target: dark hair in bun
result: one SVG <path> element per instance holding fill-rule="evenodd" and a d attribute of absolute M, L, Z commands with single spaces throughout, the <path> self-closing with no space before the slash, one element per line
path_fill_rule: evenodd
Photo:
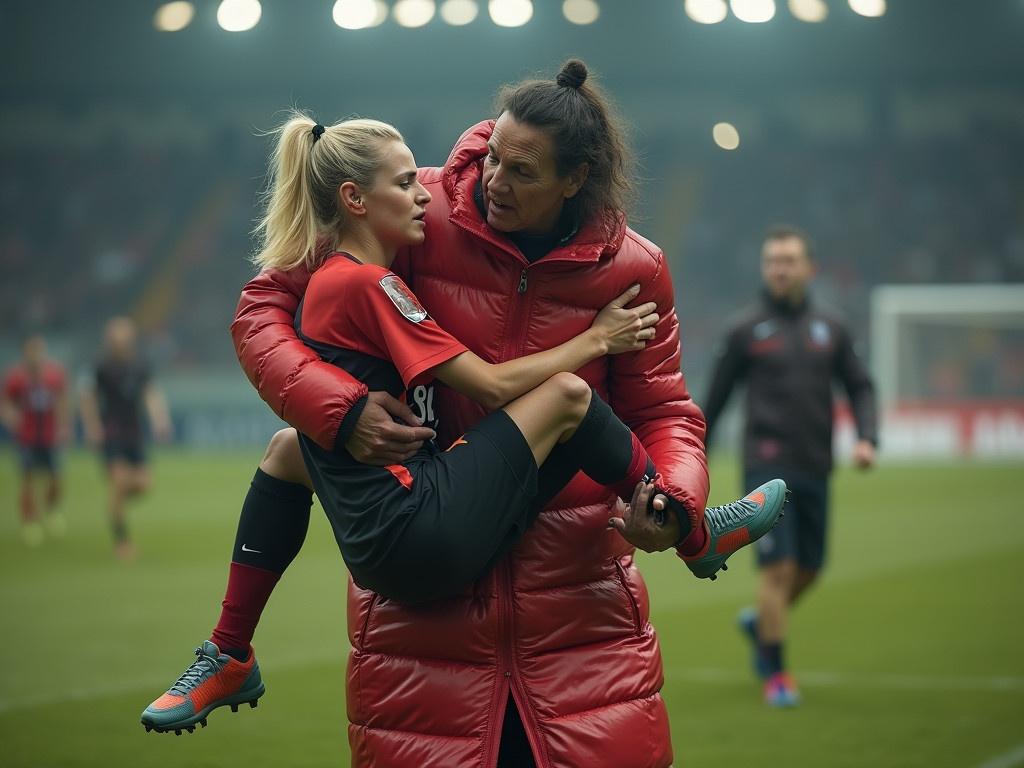
<path fill-rule="evenodd" d="M 554 80 L 533 79 L 502 87 L 496 102 L 498 116 L 507 112 L 517 121 L 542 129 L 551 137 L 554 145 L 557 172 L 564 177 L 586 162 L 588 168 L 587 179 L 576 195 L 566 202 L 579 227 L 598 219 L 610 236 L 619 225 L 621 215 L 627 213 L 635 198 L 632 155 L 626 139 L 626 131 L 609 100 L 588 75 L 587 65 L 577 59 L 570 59 L 563 66 Z"/>
<path fill-rule="evenodd" d="M 585 83 L 588 74 L 586 66 L 583 62 L 577 59 L 569 59 L 563 66 L 556 78 L 557 84 L 562 87 L 569 87 L 574 89 L 578 89 Z"/>

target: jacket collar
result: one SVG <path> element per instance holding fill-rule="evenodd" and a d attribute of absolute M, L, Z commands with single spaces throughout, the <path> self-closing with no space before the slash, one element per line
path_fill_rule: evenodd
<path fill-rule="evenodd" d="M 460 137 L 443 168 L 442 185 L 450 204 L 449 221 L 526 264 L 526 260 L 510 238 L 488 226 L 476 203 L 475 193 L 482 179 L 482 162 L 487 153 L 487 142 L 493 130 L 495 120 L 487 120 L 472 126 Z M 582 226 L 568 242 L 561 243 L 537 262 L 563 261 L 596 262 L 603 256 L 618 252 L 626 232 L 625 216 L 617 213 L 607 227 L 603 221 L 591 221 Z"/>

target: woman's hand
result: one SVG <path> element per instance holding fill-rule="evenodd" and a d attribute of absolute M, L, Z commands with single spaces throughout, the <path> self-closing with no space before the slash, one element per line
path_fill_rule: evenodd
<path fill-rule="evenodd" d="M 632 308 L 626 306 L 638 296 L 640 288 L 639 284 L 634 284 L 600 311 L 591 326 L 591 330 L 607 348 L 606 354 L 616 354 L 643 349 L 647 341 L 655 337 L 655 325 L 660 318 L 656 312 L 657 306 L 654 302 L 648 302 Z"/>

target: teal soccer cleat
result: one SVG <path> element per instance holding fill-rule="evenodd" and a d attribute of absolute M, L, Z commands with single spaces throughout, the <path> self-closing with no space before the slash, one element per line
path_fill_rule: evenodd
<path fill-rule="evenodd" d="M 726 560 L 735 552 L 760 538 L 771 530 L 782 515 L 788 493 L 784 480 L 773 479 L 752 491 L 742 499 L 719 506 L 706 508 L 704 516 L 707 537 L 703 551 L 691 556 L 681 556 L 696 577 L 716 580 L 718 570 L 727 570 Z"/>
<path fill-rule="evenodd" d="M 258 664 L 250 646 L 249 659 L 243 663 L 221 652 L 212 641 L 205 641 L 195 652 L 197 657 L 166 693 L 150 704 L 142 713 L 141 721 L 146 731 L 167 732 L 173 731 L 179 736 L 183 730 L 193 732 L 197 724 L 205 727 L 208 714 L 217 707 L 228 706 L 235 712 L 243 702 L 254 708 L 265 691 Z"/>

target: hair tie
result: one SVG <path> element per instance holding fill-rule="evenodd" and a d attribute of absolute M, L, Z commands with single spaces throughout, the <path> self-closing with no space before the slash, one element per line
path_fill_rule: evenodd
<path fill-rule="evenodd" d="M 312 127 L 312 132 L 314 139 L 314 143 L 323 135 L 326 129 L 323 125 L 317 123 Z"/>

